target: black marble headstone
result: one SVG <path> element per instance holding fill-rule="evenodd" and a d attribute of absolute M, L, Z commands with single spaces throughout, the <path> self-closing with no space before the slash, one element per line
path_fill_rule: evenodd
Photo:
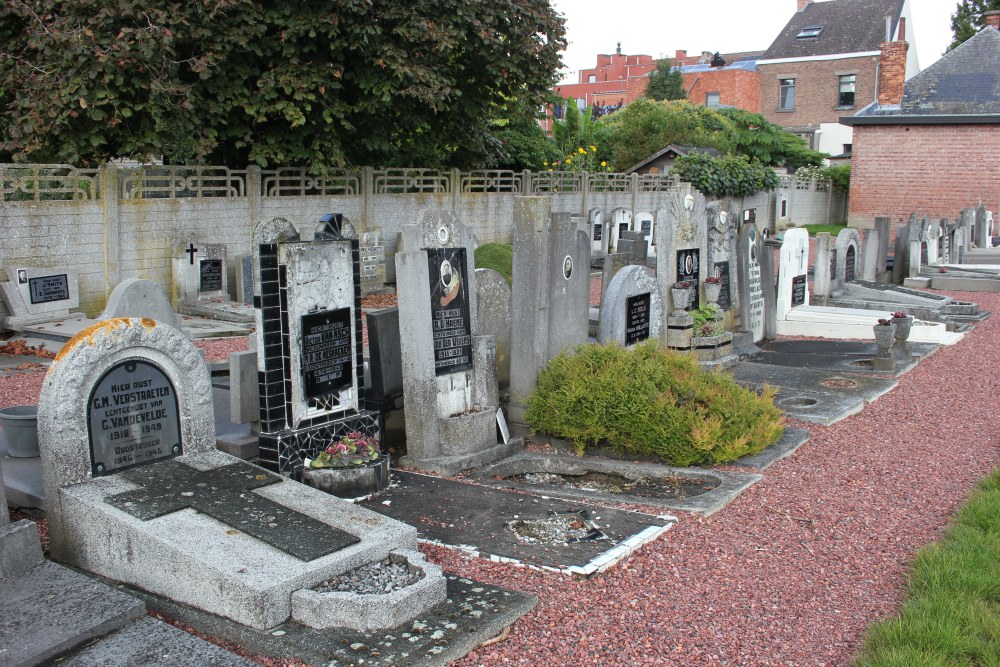
<path fill-rule="evenodd" d="M 800 275 L 792 278 L 792 290 L 791 305 L 794 306 L 805 305 L 806 285 L 807 275 Z"/>
<path fill-rule="evenodd" d="M 685 281 L 690 283 L 691 287 L 692 300 L 690 306 L 692 309 L 696 309 L 700 306 L 699 287 L 699 273 L 700 249 L 688 249 L 677 251 L 676 281 L 680 282 Z"/>
<path fill-rule="evenodd" d="M 848 245 L 845 254 L 845 281 L 849 282 L 854 280 L 856 275 L 856 256 L 857 254 L 854 245 Z"/>
<path fill-rule="evenodd" d="M 28 279 L 30 300 L 31 304 L 38 304 L 70 299 L 69 287 L 67 274 L 60 274 L 32 278 Z"/>
<path fill-rule="evenodd" d="M 199 291 L 203 292 L 218 291 L 223 290 L 222 279 L 223 263 L 221 259 L 208 259 L 199 261 Z"/>
<path fill-rule="evenodd" d="M 444 375 L 472 368 L 472 342 L 468 292 L 468 274 L 465 248 L 428 248 L 427 252 L 429 265 L 430 301 L 435 368 L 436 375 Z"/>
<path fill-rule="evenodd" d="M 626 323 L 624 344 L 628 346 L 649 338 L 650 326 L 650 292 L 640 294 L 626 298 Z"/>
<path fill-rule="evenodd" d="M 352 361 L 351 312 L 349 307 L 306 314 L 301 317 L 302 327 L 302 348 L 301 352 L 304 396 L 312 398 L 337 392 L 351 385 L 354 378 Z"/>
<path fill-rule="evenodd" d="M 729 311 L 732 306 L 731 289 L 729 267 L 729 261 L 715 262 L 713 275 L 719 279 L 719 283 L 721 287 L 719 297 L 717 303 L 718 307 L 724 311 Z"/>

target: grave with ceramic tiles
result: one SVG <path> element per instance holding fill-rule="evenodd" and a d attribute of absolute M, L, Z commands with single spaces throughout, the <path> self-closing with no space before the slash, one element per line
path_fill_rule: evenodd
<path fill-rule="evenodd" d="M 368 629 L 395 626 L 445 600 L 445 584 L 439 569 L 425 562 L 417 550 L 415 529 L 215 450 L 210 378 L 199 351 L 177 330 L 149 320 L 121 319 L 97 324 L 71 340 L 47 373 L 39 402 L 38 421 L 49 533 L 53 559 L 261 631 L 294 619 L 312 628 L 348 625 L 343 616 L 363 601 L 368 610 L 359 616 Z M 331 577 L 389 557 L 403 560 L 423 572 L 423 579 L 403 590 L 401 598 L 324 593 L 312 589 Z M 303 267 L 292 260 L 290 274 Z M 264 224 L 264 231 L 283 227 Z"/>
<path fill-rule="evenodd" d="M 200 243 L 190 241 L 175 247 L 172 269 L 175 309 L 181 314 L 239 324 L 253 324 L 254 315 L 252 306 L 239 300 L 233 300 L 230 295 L 228 273 L 227 248 L 226 244 Z"/>
<path fill-rule="evenodd" d="M 519 439 L 498 443 L 497 424 L 499 401 L 496 373 L 496 340 L 482 333 L 479 325 L 477 301 L 478 295 L 474 258 L 476 243 L 473 233 L 450 212 L 424 211 L 415 224 L 403 225 L 403 251 L 395 254 L 406 425 L 406 456 L 399 459 L 402 466 L 446 474 L 488 463 L 511 454 L 523 445 Z"/>
<path fill-rule="evenodd" d="M 657 212 L 657 224 L 655 229 L 658 251 L 656 258 L 657 277 L 665 307 L 669 304 L 671 312 L 666 319 L 665 344 L 672 349 L 687 351 L 691 349 L 691 339 L 694 334 L 694 318 L 687 312 L 700 306 L 700 287 L 706 275 L 703 250 L 707 245 L 707 222 L 704 196 L 685 182 L 677 188 L 672 190 L 666 195 L 666 207 Z"/>

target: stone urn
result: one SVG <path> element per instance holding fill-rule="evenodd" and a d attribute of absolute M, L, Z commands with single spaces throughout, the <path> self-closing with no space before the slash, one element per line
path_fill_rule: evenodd
<path fill-rule="evenodd" d="M 873 326 L 874 334 L 879 356 L 886 356 L 893 345 L 896 328 L 894 324 L 877 324 Z"/>
<path fill-rule="evenodd" d="M 381 494 L 389 487 L 389 458 L 387 454 L 379 458 L 359 465 L 346 467 L 302 468 L 302 479 L 308 485 L 341 498 L 350 499 Z"/>
<path fill-rule="evenodd" d="M 889 320 L 895 327 L 894 339 L 897 344 L 904 344 L 908 339 L 914 319 L 914 316 L 894 317 Z"/>
<path fill-rule="evenodd" d="M 722 284 L 719 282 L 709 282 L 707 281 L 703 283 L 706 301 L 711 304 L 717 304 L 719 298 L 721 293 Z"/>
<path fill-rule="evenodd" d="M 690 287 L 672 287 L 671 291 L 672 302 L 676 313 L 686 311 L 691 298 Z"/>

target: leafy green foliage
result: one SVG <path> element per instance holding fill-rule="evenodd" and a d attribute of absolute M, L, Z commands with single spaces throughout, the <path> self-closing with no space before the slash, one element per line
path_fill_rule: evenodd
<path fill-rule="evenodd" d="M 724 108 L 717 111 L 732 122 L 734 129 L 732 136 L 732 151 L 760 161 L 766 165 L 796 168 L 807 165 L 821 165 L 826 155 L 809 149 L 806 140 L 796 135 L 785 131 L 779 126 L 768 121 L 760 114 L 736 108 Z"/>
<path fill-rule="evenodd" d="M 10 122 L 10 145 L 18 159 L 91 164 L 112 157 L 161 157 L 170 162 L 196 161 L 230 165 L 310 165 L 316 168 L 353 164 L 473 167 L 494 164 L 503 151 L 491 121 L 501 107 L 514 105 L 528 116 L 549 96 L 565 45 L 564 21 L 546 0 L 507 0 L 493 4 L 460 0 L 428 0 L 416 4 L 399 0 L 347 0 L 295 3 L 254 0 L 194 0 L 182 3 L 160 0 L 11 0 L 0 18 L 0 84 L 12 97 L 3 112 Z"/>
<path fill-rule="evenodd" d="M 603 121 L 594 118 L 593 107 L 587 107 L 581 114 L 573 100 L 565 100 L 566 110 L 563 119 L 553 121 L 553 138 L 558 149 L 564 155 L 575 153 L 580 147 L 599 146 L 606 138 L 609 131 Z"/>
<path fill-rule="evenodd" d="M 711 303 L 703 303 L 696 308 L 688 311 L 688 314 L 693 317 L 695 335 L 714 335 L 722 333 L 725 329 L 717 323 L 717 318 L 721 317 L 722 312 L 718 305 Z"/>
<path fill-rule="evenodd" d="M 942 540 L 921 550 L 914 559 L 908 582 L 908 597 L 897 617 L 873 625 L 867 633 L 862 651 L 854 664 L 860 667 L 908 667 L 912 665 L 997 665 L 1000 661 L 1000 558 L 1000 474 L 995 472 L 983 482 L 957 514 L 955 522 Z"/>
<path fill-rule="evenodd" d="M 835 191 L 843 193 L 847 193 L 850 189 L 851 169 L 850 164 L 843 164 L 829 167 L 824 170 L 824 175 L 832 181 Z"/>
<path fill-rule="evenodd" d="M 693 153 L 676 159 L 669 173 L 679 175 L 681 179 L 691 183 L 708 197 L 746 197 L 761 191 L 772 191 L 779 185 L 779 179 L 775 171 L 756 160 L 751 160 L 742 155 L 729 155 L 719 158 L 703 153 Z"/>
<path fill-rule="evenodd" d="M 674 68 L 672 60 L 662 60 L 657 63 L 656 69 L 649 76 L 645 97 L 654 100 L 684 100 L 688 98 L 684 88 L 683 78 L 679 70 Z"/>
<path fill-rule="evenodd" d="M 947 49 L 950 51 L 973 36 L 986 26 L 983 15 L 986 11 L 995 10 L 1000 10 L 1000 0 L 960 0 L 957 5 L 955 13 L 952 15 L 951 24 L 953 35 L 953 41 Z"/>
<path fill-rule="evenodd" d="M 506 169 L 520 171 L 527 169 L 538 170 L 541 165 L 558 160 L 561 156 L 559 149 L 531 115 L 522 114 L 512 118 L 495 121 L 496 128 L 495 133 L 501 147 L 501 153 L 494 166 L 499 169 Z"/>
<path fill-rule="evenodd" d="M 487 243 L 477 247 L 474 254 L 474 262 L 477 269 L 483 268 L 495 270 L 505 279 L 508 285 L 512 285 L 512 244 Z"/>
<path fill-rule="evenodd" d="M 588 446 L 605 444 L 631 454 L 656 456 L 668 463 L 681 466 L 727 462 L 757 452 L 776 441 L 783 431 L 781 411 L 773 405 L 773 390 L 766 390 L 763 396 L 740 387 L 729 375 L 701 370 L 691 356 L 660 348 L 655 341 L 648 341 L 628 351 L 614 345 L 586 345 L 553 358 L 539 376 L 536 389 L 528 399 L 526 419 L 532 429 L 571 441 L 581 455 Z"/>

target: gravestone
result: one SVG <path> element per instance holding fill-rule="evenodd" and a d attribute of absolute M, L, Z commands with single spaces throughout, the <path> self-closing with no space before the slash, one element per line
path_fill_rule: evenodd
<path fill-rule="evenodd" d="M 755 225 L 745 225 L 740 229 L 737 248 L 737 256 L 738 262 L 742 328 L 751 334 L 753 343 L 760 342 L 764 337 L 765 313 L 765 304 L 760 262 L 762 250 L 760 236 Z"/>
<path fill-rule="evenodd" d="M 588 310 L 590 285 L 589 264 L 590 239 L 576 230 L 566 214 L 551 213 L 549 197 L 515 197 L 514 204 L 511 375 L 510 420 L 516 424 L 524 424 L 524 400 L 533 391 L 539 373 L 551 359 L 565 349 L 586 343 L 588 339 Z"/>
<path fill-rule="evenodd" d="M 714 277 L 718 279 L 721 287 L 717 304 L 722 311 L 728 313 L 738 313 L 740 308 L 740 293 L 737 274 L 737 242 L 736 215 L 725 210 L 720 202 L 714 202 L 706 206 L 708 219 L 707 268 L 707 277 Z"/>
<path fill-rule="evenodd" d="M 835 252 L 832 248 L 832 237 L 829 233 L 821 232 L 816 235 L 814 240 L 815 250 L 815 263 L 813 287 L 813 295 L 818 298 L 820 304 L 825 305 L 828 298 L 834 289 L 830 262 L 834 259 L 831 255 Z"/>
<path fill-rule="evenodd" d="M 0 283 L 0 292 L 7 307 L 8 316 L 0 324 L 8 328 L 18 330 L 27 325 L 53 321 L 71 317 L 71 309 L 79 308 L 79 289 L 77 272 L 67 268 L 7 267 L 8 281 Z"/>
<path fill-rule="evenodd" d="M 663 327 L 663 314 L 662 303 L 655 277 L 647 267 L 631 265 L 624 268 L 615 275 L 607 289 L 602 307 L 599 335 L 599 341 L 604 344 L 614 341 L 626 347 L 639 343 L 651 337 L 658 339 Z"/>
<path fill-rule="evenodd" d="M 181 330 L 181 322 L 170 306 L 169 301 L 157 282 L 141 279 L 126 279 L 116 286 L 109 297 L 99 320 L 105 320 L 121 318 L 144 318 L 154 320 Z"/>
<path fill-rule="evenodd" d="M 657 275 L 665 305 L 670 298 L 669 289 L 675 283 L 682 280 L 690 282 L 692 298 L 687 309 L 697 308 L 700 303 L 700 286 L 706 275 L 704 250 L 707 246 L 707 217 L 705 200 L 702 194 L 687 183 L 682 183 L 679 188 L 666 194 L 665 199 L 666 207 L 657 213 L 658 224 L 655 228 L 658 250 L 656 261 Z M 669 307 L 676 311 L 679 305 L 671 302 Z"/>
<path fill-rule="evenodd" d="M 834 274 L 834 280 L 840 284 L 854 281 L 860 278 L 860 265 L 862 243 L 861 238 L 857 230 L 852 228 L 847 228 L 839 232 L 835 240 L 836 258 Z"/>
<path fill-rule="evenodd" d="M 987 212 L 984 205 L 980 203 L 974 210 L 974 225 L 975 235 L 974 240 L 976 247 L 981 248 L 992 247 L 991 236 L 991 230 L 987 224 Z"/>
<path fill-rule="evenodd" d="M 378 435 L 378 414 L 366 408 L 363 383 L 358 239 L 339 236 L 354 231 L 347 224 L 328 224 L 312 241 L 302 241 L 293 225 L 281 217 L 260 222 L 254 229 L 255 267 L 255 302 L 260 408 L 260 465 L 284 475 L 299 475 L 305 458 L 312 458 L 331 443 L 353 431 Z"/>
<path fill-rule="evenodd" d="M 422 568 L 422 559 L 415 554 L 416 533 L 414 529 L 214 450 L 214 424 L 210 375 L 197 348 L 180 332 L 151 320 L 119 319 L 96 324 L 72 339 L 47 371 L 39 403 L 38 424 L 52 558 L 263 631 L 294 616 L 294 595 L 340 573 L 398 552 Z M 425 568 L 426 576 L 440 578 L 440 570 Z M 435 598 L 444 599 L 443 581 Z"/>
<path fill-rule="evenodd" d="M 360 275 L 361 292 L 362 296 L 385 291 L 386 273 L 385 248 L 382 238 L 381 230 L 376 229 L 359 233 Z"/>
<path fill-rule="evenodd" d="M 496 345 L 494 337 L 482 335 L 478 320 L 477 283 L 474 264 L 475 238 L 469 229 L 450 211 L 422 211 L 416 224 L 403 225 L 403 251 L 395 255 L 406 419 L 407 453 L 400 462 L 405 466 L 449 475 L 505 457 L 520 447 L 522 442 L 498 443 L 497 434 L 498 389 L 496 375 Z M 589 268 L 589 245 L 586 234 L 581 232 L 585 253 L 582 268 Z"/>
<path fill-rule="evenodd" d="M 236 257 L 235 263 L 236 265 L 236 299 L 238 302 L 252 305 L 254 292 L 253 256 L 250 254 L 241 254 Z"/>
<path fill-rule="evenodd" d="M 807 286 L 807 273 L 809 254 L 809 235 L 805 229 L 796 228 L 785 231 L 780 253 L 778 271 L 778 289 L 776 299 L 776 321 L 784 320 L 789 311 L 796 306 L 809 305 L 809 294 Z"/>
<path fill-rule="evenodd" d="M 482 334 L 494 337 L 496 348 L 496 376 L 499 391 L 503 394 L 509 390 L 510 384 L 511 336 L 511 289 L 504 278 L 495 269 L 475 269 L 476 278 L 478 322 Z"/>
<path fill-rule="evenodd" d="M 645 241 L 647 245 L 647 250 L 644 254 L 647 256 L 651 256 L 655 257 L 656 252 L 654 232 L 654 216 L 648 212 L 638 212 L 633 219 L 633 231 L 639 233 Z"/>
<path fill-rule="evenodd" d="M 910 251 L 909 224 L 905 225 L 898 225 L 896 229 L 896 235 L 894 241 L 894 256 L 893 267 L 890 275 L 892 284 L 900 284 L 908 274 L 910 262 Z"/>
<path fill-rule="evenodd" d="M 940 261 L 939 249 L 940 249 L 939 243 L 942 234 L 940 221 L 935 219 L 930 221 L 927 232 L 926 257 L 925 266 L 937 265 Z"/>
<path fill-rule="evenodd" d="M 891 277 L 886 271 L 887 263 L 888 247 L 891 221 L 889 217 L 879 216 L 875 218 L 876 241 L 875 254 L 875 282 L 884 284 L 890 282 Z"/>
<path fill-rule="evenodd" d="M 631 231 L 632 211 L 622 208 L 617 208 L 611 212 L 609 227 L 609 241 L 608 252 L 619 252 L 618 244 L 623 232 Z"/>
<path fill-rule="evenodd" d="M 589 214 L 591 243 L 591 256 L 593 261 L 600 261 L 607 254 L 608 240 L 607 225 L 603 219 L 602 213 L 600 209 L 595 208 L 590 210 Z"/>
<path fill-rule="evenodd" d="M 187 315 L 251 325 L 253 321 L 253 309 L 248 304 L 232 300 L 229 295 L 227 249 L 226 244 L 197 243 L 189 241 L 175 246 L 173 264 L 173 299 L 177 312 Z"/>

